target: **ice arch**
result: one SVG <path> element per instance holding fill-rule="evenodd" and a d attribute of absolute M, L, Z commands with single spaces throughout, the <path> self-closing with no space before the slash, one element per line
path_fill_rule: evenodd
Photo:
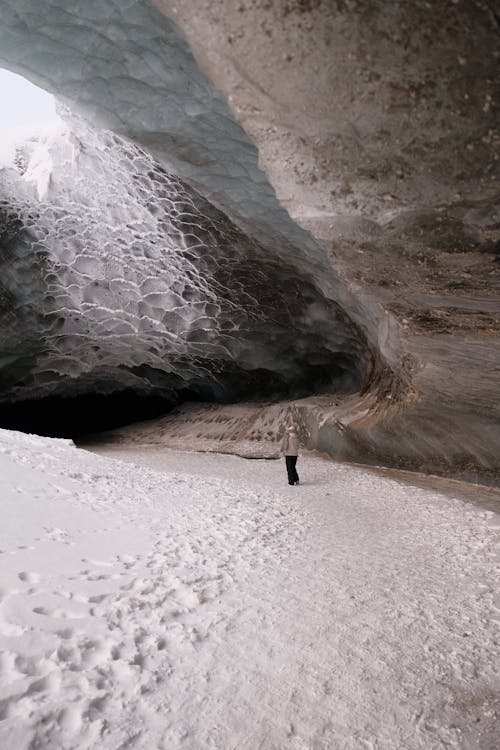
<path fill-rule="evenodd" d="M 133 388 L 146 392 L 157 391 L 174 401 L 176 392 L 186 389 L 211 397 L 236 398 L 245 394 L 304 391 L 304 385 L 353 390 L 365 384 L 374 360 L 363 335 L 341 310 L 332 293 L 336 280 L 333 273 L 314 274 L 314 268 L 327 270 L 326 257 L 310 236 L 289 220 L 257 164 L 257 151 L 232 117 L 224 99 L 199 70 L 180 32 L 149 3 L 112 4 L 106 8 L 96 1 L 76 8 L 82 26 L 78 34 L 70 33 L 73 16 L 60 5 L 40 38 L 40 23 L 46 16 L 32 5 L 29 24 L 14 3 L 7 8 L 2 42 L 10 54 L 22 54 L 13 66 L 50 89 L 99 126 L 105 125 L 148 148 L 142 151 L 112 135 L 92 133 L 82 120 L 72 119 L 72 133 L 23 154 L 26 172 L 4 174 L 4 260 L 10 264 L 20 247 L 29 248 L 37 266 L 29 268 L 39 290 L 36 309 L 20 297 L 17 309 L 30 312 L 29 340 L 36 340 L 31 364 L 26 371 L 27 355 L 14 355 L 12 337 L 4 341 L 3 393 L 10 399 Z M 213 202 L 231 212 L 232 220 L 164 170 L 159 161 L 187 178 Z M 58 33 L 65 37 L 65 74 L 54 79 L 54 43 Z M 18 276 L 11 269 L 8 292 L 11 301 L 26 269 L 28 251 L 24 250 Z M 29 33 L 35 58 L 25 60 L 21 39 Z M 123 48 L 123 35 L 134 18 L 130 49 Z M 40 203 L 34 201 L 34 182 Z M 102 229 L 111 222 L 113 232 Z M 127 223 L 128 210 L 135 218 Z"/>

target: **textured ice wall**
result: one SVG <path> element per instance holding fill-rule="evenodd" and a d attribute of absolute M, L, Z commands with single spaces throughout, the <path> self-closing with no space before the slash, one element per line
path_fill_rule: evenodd
<path fill-rule="evenodd" d="M 111 0 L 105 3 L 100 0 L 21 0 L 0 0 L 0 61 L 70 104 L 72 109 L 84 113 L 90 120 L 143 145 L 168 169 L 186 179 L 214 204 L 226 211 L 253 237 L 276 240 L 275 251 L 298 259 L 305 254 L 308 260 L 327 268 L 324 253 L 309 235 L 294 223 L 278 201 L 274 191 L 258 164 L 258 152 L 231 112 L 226 99 L 200 69 L 178 27 L 161 13 L 151 0 Z"/>
<path fill-rule="evenodd" d="M 23 146 L 12 168 L 0 170 L 0 203 L 4 216 L 1 240 L 2 298 L 8 300 L 2 325 L 13 333 L 0 339 L 2 398 L 15 399 L 61 393 L 69 395 L 90 390 L 104 392 L 128 387 L 173 397 L 182 389 L 196 390 L 206 397 L 232 398 L 251 392 L 283 391 L 289 387 L 308 390 L 327 384 L 349 389 L 360 386 L 371 363 L 363 338 L 334 302 L 325 299 L 312 280 L 241 232 L 223 213 L 167 172 L 144 151 L 108 131 L 91 130 L 82 120 L 73 117 L 59 135 Z"/>

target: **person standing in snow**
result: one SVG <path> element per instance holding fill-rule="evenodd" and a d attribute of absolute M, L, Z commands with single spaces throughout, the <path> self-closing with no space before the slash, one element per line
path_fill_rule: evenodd
<path fill-rule="evenodd" d="M 296 469 L 299 447 L 299 441 L 297 428 L 293 425 L 292 425 L 287 428 L 281 444 L 281 451 L 285 458 L 289 485 L 299 484 L 299 477 Z"/>

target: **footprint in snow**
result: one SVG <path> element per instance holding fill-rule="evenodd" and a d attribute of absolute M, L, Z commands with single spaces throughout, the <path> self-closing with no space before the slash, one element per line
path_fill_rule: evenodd
<path fill-rule="evenodd" d="M 79 732 L 82 726 L 83 719 L 82 716 L 82 710 L 76 706 L 69 706 L 61 711 L 58 717 L 58 723 L 61 730 L 64 734 L 73 735 Z"/>
<path fill-rule="evenodd" d="M 82 557 L 81 562 L 91 564 L 97 567 L 113 567 L 114 563 L 109 561 L 105 561 L 83 558 Z"/>
<path fill-rule="evenodd" d="M 18 578 L 22 581 L 26 583 L 35 584 L 33 583 L 38 583 L 40 579 L 40 575 L 38 573 L 30 571 L 22 571 L 18 574 Z"/>
<path fill-rule="evenodd" d="M 90 582 L 100 581 L 105 580 L 109 580 L 112 576 L 102 573 L 93 572 L 89 570 L 80 571 L 80 576 L 86 580 Z"/>
<path fill-rule="evenodd" d="M 77 612 L 69 610 L 65 610 L 58 608 L 52 610 L 48 608 L 42 606 L 40 607 L 35 607 L 32 611 L 36 614 L 50 617 L 58 619 L 81 619 L 85 618 L 89 616 L 89 612 Z"/>

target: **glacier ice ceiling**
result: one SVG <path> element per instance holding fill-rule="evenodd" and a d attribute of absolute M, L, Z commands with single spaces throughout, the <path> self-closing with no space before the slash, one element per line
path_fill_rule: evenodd
<path fill-rule="evenodd" d="M 160 395 L 174 403 L 183 389 L 209 398 L 232 399 L 246 395 L 312 391 L 327 387 L 350 391 L 361 387 L 371 363 L 365 339 L 336 304 L 323 296 L 310 276 L 299 275 L 291 262 L 282 261 L 236 227 L 223 213 L 160 166 L 148 153 L 108 131 L 92 129 L 67 113 L 65 126 L 51 138 L 35 139 L 18 149 L 14 167 L 0 171 L 1 252 L 4 331 L 0 356 L 4 364 L 0 373 L 3 397 L 11 401 L 53 395 L 74 396 L 88 392 L 107 393 L 127 388 Z M 33 363 L 25 361 L 29 351 Z"/>
<path fill-rule="evenodd" d="M 496 3 L 486 0 L 455 3 L 366 0 L 193 1 L 131 0 L 127 2 L 0 0 L 0 62 L 51 92 L 72 111 L 57 142 L 26 146 L 14 169 L 0 173 L 2 225 L 1 397 L 5 402 L 52 394 L 107 393 L 118 387 L 173 396 L 184 390 L 217 399 L 269 393 L 342 391 L 351 394 L 353 409 L 342 417 L 320 401 L 308 418 L 315 446 L 355 460 L 472 476 L 496 482 L 500 474 L 499 131 L 499 18 Z"/>

